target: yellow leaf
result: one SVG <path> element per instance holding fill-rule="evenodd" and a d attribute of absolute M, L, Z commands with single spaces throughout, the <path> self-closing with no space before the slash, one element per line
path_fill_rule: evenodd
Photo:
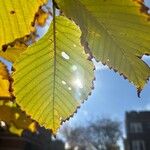
<path fill-rule="evenodd" d="M 17 129 L 12 123 L 9 128 L 9 130 L 10 132 L 19 136 L 21 136 L 23 131 L 23 129 Z"/>
<path fill-rule="evenodd" d="M 27 47 L 26 45 L 22 43 L 16 42 L 14 46 L 12 47 L 8 47 L 6 51 L 0 51 L 0 56 L 6 59 L 11 62 L 15 62 L 15 61 L 20 55 Z"/>
<path fill-rule="evenodd" d="M 10 79 L 8 71 L 5 65 L 1 62 L 0 63 L 0 99 L 3 99 L 7 98 L 5 99 L 9 98 L 7 99 L 11 98 L 10 89 Z"/>
<path fill-rule="evenodd" d="M 21 38 L 25 36 L 30 34 L 32 29 L 32 25 L 34 21 L 35 14 L 37 13 L 40 6 L 41 6 L 48 1 L 46 0 L 0 0 L 0 52 L 2 48 L 2 47 L 6 45 L 15 41 L 16 39 Z"/>
<path fill-rule="evenodd" d="M 47 13 L 40 9 L 38 13 L 37 14 L 37 21 L 38 25 L 43 26 L 44 26 L 46 21 L 48 17 L 48 13 Z"/>

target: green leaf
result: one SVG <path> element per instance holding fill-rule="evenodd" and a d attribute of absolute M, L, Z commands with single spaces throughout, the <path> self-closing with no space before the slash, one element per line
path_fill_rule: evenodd
<path fill-rule="evenodd" d="M 37 13 L 40 6 L 41 6 L 48 1 L 46 0 L 0 0 L 0 51 L 4 45 L 14 42 L 14 40 L 18 39 L 30 34 L 33 29 L 32 24 L 34 21 L 35 14 Z"/>
<path fill-rule="evenodd" d="M 147 14 L 147 8 L 143 5 L 142 0 L 97 0 L 93 1 L 89 0 L 56 0 L 59 6 L 69 18 L 72 18 L 80 27 L 82 31 L 82 40 L 83 44 L 87 49 L 89 48 L 96 60 L 100 61 L 104 64 L 106 64 L 111 68 L 128 78 L 128 80 L 134 83 L 139 92 L 144 86 L 146 82 L 150 75 L 150 70 L 147 64 L 144 63 L 140 58 L 145 54 L 150 54 L 150 22 L 146 21 L 149 17 Z"/>
<path fill-rule="evenodd" d="M 16 97 L 17 102 L 21 107 L 24 110 L 35 120 L 41 125 L 51 129 L 53 129 L 54 134 L 62 122 L 69 118 L 76 110 L 79 105 L 86 99 L 88 95 L 91 90 L 93 77 L 93 64 L 91 61 L 87 60 L 87 56 L 84 52 L 84 50 L 80 43 L 80 39 L 81 33 L 78 27 L 71 21 L 64 17 L 57 17 L 54 24 L 52 23 L 50 28 L 47 34 L 40 40 L 38 42 L 27 48 L 27 50 L 21 54 L 20 58 L 18 59 L 14 65 L 14 67 L 16 70 L 13 75 L 14 81 L 14 93 Z"/>

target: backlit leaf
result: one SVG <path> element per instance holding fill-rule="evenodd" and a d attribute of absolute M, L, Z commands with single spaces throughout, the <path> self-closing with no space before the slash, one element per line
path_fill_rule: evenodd
<path fill-rule="evenodd" d="M 93 77 L 93 65 L 91 61 L 87 60 L 87 56 L 84 52 L 84 50 L 80 43 L 80 39 L 81 33 L 78 27 L 71 21 L 64 17 L 56 17 L 56 23 L 54 24 L 52 23 L 50 28 L 47 34 L 40 40 L 38 42 L 27 48 L 27 50 L 21 54 L 20 58 L 16 61 L 14 65 L 15 71 L 13 75 L 14 81 L 14 93 L 16 97 L 17 102 L 21 107 L 24 110 L 35 120 L 41 125 L 51 129 L 53 129 L 54 134 L 62 122 L 69 118 L 76 110 L 79 105 L 86 99 L 88 95 L 91 90 Z"/>
<path fill-rule="evenodd" d="M 93 55 L 98 61 L 102 61 L 103 64 L 107 64 L 108 66 L 128 78 L 137 88 L 139 92 L 144 86 L 146 82 L 150 75 L 150 70 L 148 66 L 140 58 L 145 54 L 150 54 L 150 22 L 147 21 L 149 17 L 147 13 L 148 9 L 143 4 L 143 0 L 93 0 L 95 1 L 89 0 L 56 0 L 59 6 L 69 18 L 72 18 L 80 27 L 82 31 L 82 40 L 83 44 L 87 49 L 89 48 Z"/>
<path fill-rule="evenodd" d="M 37 13 L 40 6 L 44 4 L 48 0 L 0 0 L 0 50 L 2 49 L 2 45 L 3 46 L 10 43 L 19 38 L 21 38 L 29 34 L 30 34 L 31 30 L 33 30 L 32 24 L 34 21 L 35 14 Z"/>
<path fill-rule="evenodd" d="M 22 43 L 16 42 L 14 46 L 12 47 L 8 47 L 6 51 L 0 51 L 0 56 L 6 59 L 11 62 L 15 62 L 15 61 L 20 55 L 27 47 L 26 45 Z"/>

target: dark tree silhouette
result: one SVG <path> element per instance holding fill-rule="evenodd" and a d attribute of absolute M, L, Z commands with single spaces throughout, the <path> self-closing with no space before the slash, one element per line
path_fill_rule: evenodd
<path fill-rule="evenodd" d="M 0 127 L 0 150 L 12 149 L 21 150 L 65 150 L 64 147 L 64 142 L 60 140 L 56 139 L 52 139 L 52 135 L 50 131 L 51 130 L 47 130 L 43 127 L 38 126 L 37 132 L 33 133 L 27 130 L 24 131 L 22 136 L 18 136 L 14 134 L 10 133 L 7 127 L 7 126 L 3 127 Z"/>
<path fill-rule="evenodd" d="M 118 147 L 117 143 L 122 134 L 121 131 L 120 127 L 120 123 L 111 119 L 107 118 L 102 118 L 104 119 L 97 119 L 97 120 L 93 122 L 89 122 L 89 123 L 86 127 L 80 126 L 79 126 L 75 128 L 68 127 L 64 127 L 64 129 L 62 129 L 62 133 L 64 137 L 70 146 L 70 149 L 73 149 L 74 147 L 78 147 L 79 150 L 87 150 L 91 149 L 102 150 L 119 150 L 119 145 Z"/>
<path fill-rule="evenodd" d="M 23 135 L 23 137 L 24 137 L 31 141 L 40 145 L 40 149 L 43 150 L 65 150 L 64 148 L 64 144 L 61 140 L 55 139 L 53 141 L 52 136 L 52 135 L 50 131 L 51 130 L 46 129 L 43 127 L 38 127 L 38 129 L 36 133 L 32 133 L 29 131 L 25 131 Z"/>

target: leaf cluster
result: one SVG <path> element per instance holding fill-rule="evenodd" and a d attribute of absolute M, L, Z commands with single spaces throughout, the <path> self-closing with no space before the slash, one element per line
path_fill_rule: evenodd
<path fill-rule="evenodd" d="M 54 134 L 61 124 L 72 116 L 88 96 L 93 88 L 94 72 L 94 66 L 91 60 L 95 58 L 96 60 L 101 62 L 114 70 L 134 84 L 137 90 L 138 96 L 149 78 L 150 72 L 150 68 L 142 59 L 143 55 L 150 55 L 150 49 L 149 45 L 150 41 L 150 27 L 148 9 L 144 4 L 142 0 L 95 0 L 94 2 L 90 0 L 61 0 L 49 1 L 47 5 L 47 0 L 20 0 L 18 4 L 17 0 L 0 0 L 0 12 L 1 16 L 0 25 L 0 57 L 9 61 L 13 64 L 12 72 L 7 70 L 5 64 L 0 63 L 0 99 L 13 101 L 19 105 L 22 110 L 33 119 L 37 121 L 40 125 L 52 130 Z M 37 40 L 37 28 L 46 24 L 47 19 L 52 20 L 48 31 L 41 39 Z M 1 117 L 0 120 L 6 120 Z"/>

